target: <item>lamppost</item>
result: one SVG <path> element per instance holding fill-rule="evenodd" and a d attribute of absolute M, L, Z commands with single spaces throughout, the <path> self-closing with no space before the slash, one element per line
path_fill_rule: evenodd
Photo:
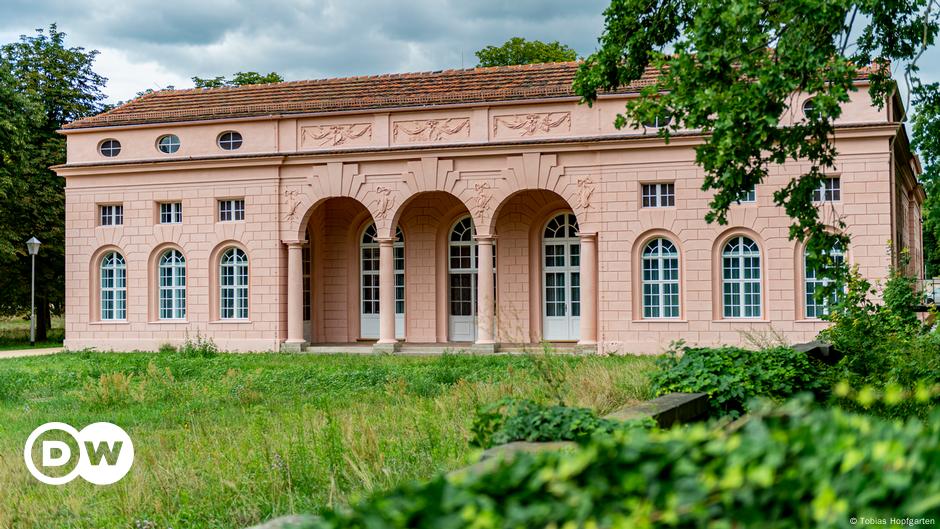
<path fill-rule="evenodd" d="M 32 262 L 31 285 L 31 309 L 30 332 L 30 340 L 31 346 L 35 346 L 35 259 L 40 247 L 41 243 L 36 237 L 31 237 L 26 243 Z"/>

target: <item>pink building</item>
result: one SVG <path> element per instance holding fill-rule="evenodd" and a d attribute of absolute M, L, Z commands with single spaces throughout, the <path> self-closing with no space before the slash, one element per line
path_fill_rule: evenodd
<path fill-rule="evenodd" d="M 145 351 L 201 333 L 230 350 L 297 350 L 309 346 L 387 350 L 431 344 L 488 351 L 545 341 L 605 352 L 657 352 L 678 338 L 694 344 L 741 343 L 746 333 L 779 334 L 794 342 L 812 339 L 824 324 L 817 318 L 827 309 L 811 296 L 817 280 L 804 266 L 803 246 L 787 239 L 789 219 L 772 201 L 772 193 L 804 169 L 798 162 L 779 169 L 730 212 L 728 226 L 710 225 L 703 220 L 710 194 L 700 190 L 704 172 L 694 164 L 694 148 L 703 138 L 695 131 L 677 133 L 668 145 L 655 135 L 657 122 L 638 130 L 615 130 L 614 117 L 647 79 L 587 107 L 570 90 L 576 63 L 550 64 L 296 82 L 233 88 L 161 91 L 67 126 L 68 163 L 55 169 L 66 179 L 67 289 L 66 346 Z M 903 110 L 896 95 L 881 111 L 871 103 L 863 79 L 837 126 L 838 168 L 816 194 L 826 219 L 844 218 L 853 242 L 843 255 L 871 279 L 885 278 L 890 262 L 886 243 L 911 248 L 914 271 L 922 270 L 920 209 L 924 196 L 915 179 L 919 171 L 902 126 Z M 794 112 L 783 121 L 800 120 L 806 97 L 794 96 Z"/>

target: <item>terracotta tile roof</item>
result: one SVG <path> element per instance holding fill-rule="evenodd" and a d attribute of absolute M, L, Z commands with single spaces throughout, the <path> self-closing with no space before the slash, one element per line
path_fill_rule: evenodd
<path fill-rule="evenodd" d="M 159 123 L 297 113 L 427 106 L 574 96 L 571 86 L 579 62 L 565 62 L 515 66 L 481 68 L 301 81 L 208 89 L 163 90 L 135 99 L 108 112 L 75 121 L 63 127 L 69 129 L 149 123 Z M 653 82 L 652 71 L 621 92 L 630 92 Z"/>

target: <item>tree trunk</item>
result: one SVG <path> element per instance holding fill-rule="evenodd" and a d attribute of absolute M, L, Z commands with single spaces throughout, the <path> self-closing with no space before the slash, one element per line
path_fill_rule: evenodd
<path fill-rule="evenodd" d="M 42 342 L 48 340 L 48 330 L 51 320 L 49 313 L 49 306 L 46 300 L 46 296 L 44 292 L 37 292 L 36 299 L 36 342 Z"/>

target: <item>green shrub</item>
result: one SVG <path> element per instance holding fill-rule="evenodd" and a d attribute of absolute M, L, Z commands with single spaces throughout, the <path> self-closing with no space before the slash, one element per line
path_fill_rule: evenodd
<path fill-rule="evenodd" d="M 597 433 L 609 433 L 630 424 L 598 417 L 592 410 L 585 408 L 569 407 L 560 405 L 544 406 L 530 400 L 506 398 L 478 409 L 472 427 L 473 436 L 472 443 L 482 447 L 489 447 L 516 441 L 582 441 Z"/>
<path fill-rule="evenodd" d="M 920 302 L 920 297 L 915 288 L 915 280 L 901 271 L 906 268 L 907 254 L 902 252 L 900 265 L 891 269 L 888 280 L 880 293 L 854 269 L 849 275 L 844 298 L 827 318 L 833 324 L 819 334 L 821 339 L 832 344 L 844 356 L 831 372 L 833 377 L 853 387 L 869 386 L 875 390 L 883 390 L 890 386 L 898 386 L 907 390 L 936 383 L 940 378 L 940 329 L 932 329 L 921 323 L 914 309 Z M 839 399 L 839 404 L 891 417 L 927 416 L 930 404 L 913 404 L 899 407 L 861 406 Z M 880 296 L 882 303 L 874 302 Z"/>
<path fill-rule="evenodd" d="M 218 355 L 219 349 L 210 337 L 204 337 L 198 333 L 195 338 L 187 337 L 183 345 L 179 350 L 179 354 L 184 357 L 193 358 L 210 358 Z"/>
<path fill-rule="evenodd" d="M 800 399 L 775 410 L 758 409 L 745 421 L 736 422 L 721 430 L 713 425 L 693 425 L 682 429 L 623 432 L 595 437 L 579 451 L 520 454 L 477 473 L 467 472 L 400 487 L 346 510 L 327 512 L 302 527 L 321 529 L 361 528 L 380 529 L 404 528 L 599 527 L 722 527 L 815 528 L 851 527 L 851 517 L 933 518 L 940 512 L 940 419 L 938 412 L 930 422 L 912 421 L 905 423 L 849 413 L 837 408 L 818 409 Z"/>
<path fill-rule="evenodd" d="M 170 343 L 162 343 L 159 348 L 159 352 L 162 354 L 174 354 L 178 352 L 177 347 Z"/>
<path fill-rule="evenodd" d="M 788 347 L 776 347 L 753 351 L 735 347 L 709 348 L 687 347 L 680 343 L 675 346 L 657 362 L 659 369 L 649 376 L 657 396 L 674 392 L 702 392 L 708 395 L 708 404 L 711 414 L 717 416 L 722 415 L 737 416 L 746 411 L 748 401 L 757 397 L 779 400 L 784 400 L 798 393 L 806 391 L 818 392 L 830 385 L 823 368 L 805 354 Z"/>

